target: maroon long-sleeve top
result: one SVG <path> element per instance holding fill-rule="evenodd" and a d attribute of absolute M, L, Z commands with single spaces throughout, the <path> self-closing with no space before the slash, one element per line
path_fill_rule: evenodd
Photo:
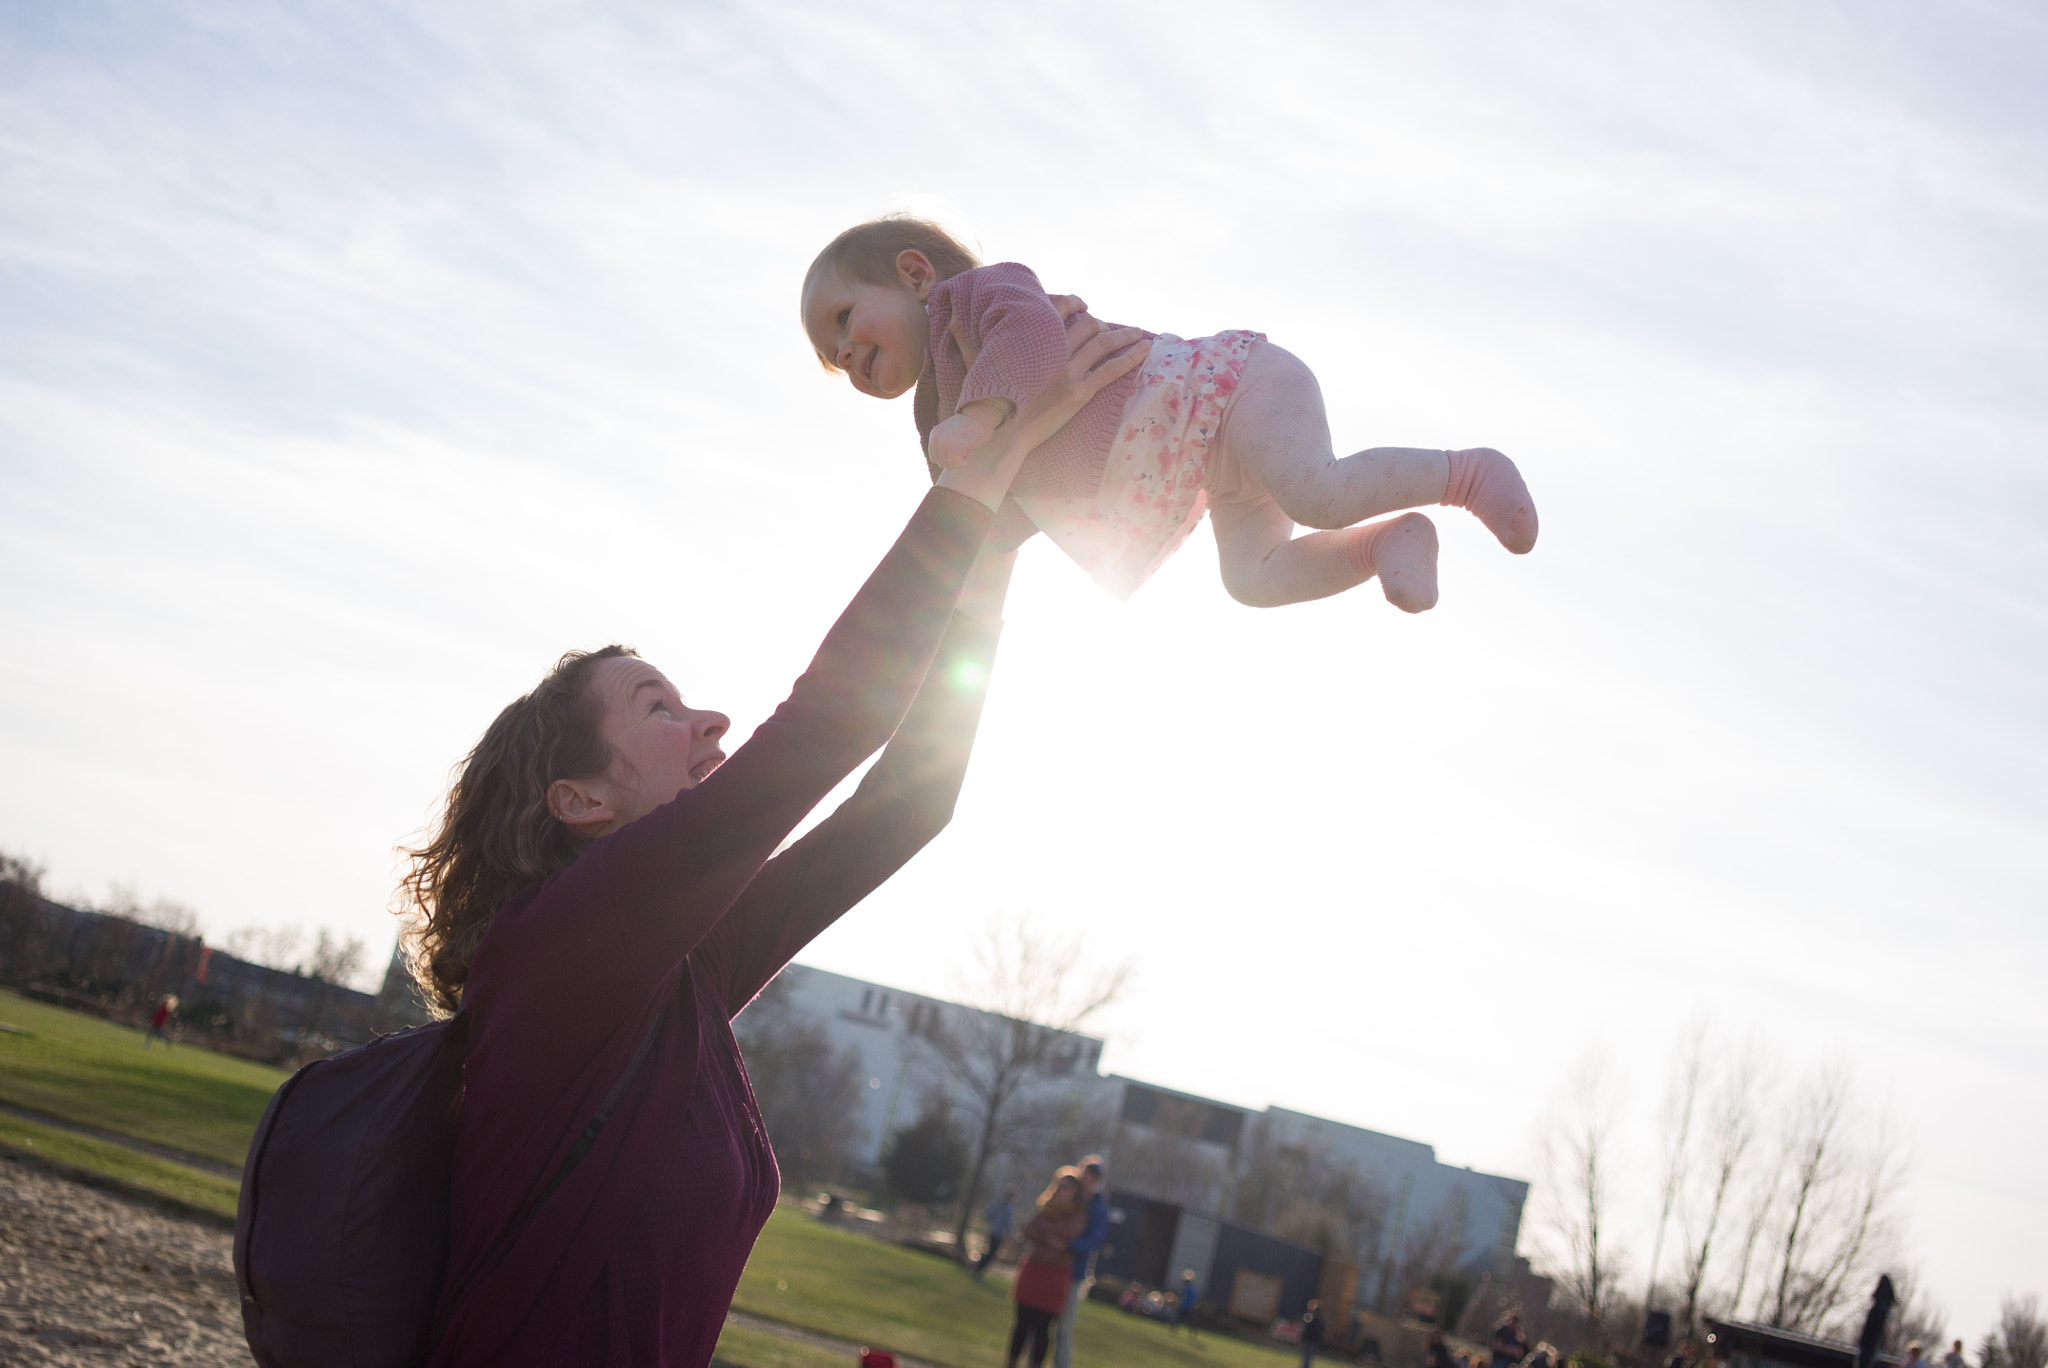
<path fill-rule="evenodd" d="M 776 1197 L 778 1177 L 729 1022 L 800 948 L 895 871 L 949 820 L 978 720 L 997 629 L 952 611 L 992 517 L 977 501 L 935 489 L 835 625 L 787 700 L 711 777 L 654 812 L 591 844 L 569 868 L 513 897 L 496 917 L 474 958 L 463 1001 L 471 1027 L 451 1194 L 451 1249 L 433 1365 L 706 1365 L 743 1266 Z M 653 1028 L 651 1049 L 585 1157 L 535 1210 L 533 1205 Z M 886 741 L 889 747 L 845 804 L 781 855 L 770 856 L 817 801 Z"/>

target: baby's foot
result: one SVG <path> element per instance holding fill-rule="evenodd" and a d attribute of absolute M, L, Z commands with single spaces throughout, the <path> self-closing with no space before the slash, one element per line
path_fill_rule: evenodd
<path fill-rule="evenodd" d="M 1471 510 L 1510 552 L 1524 555 L 1533 548 L 1538 535 L 1538 521 L 1531 494 L 1513 462 L 1496 450 L 1487 447 L 1448 452 L 1449 476 L 1441 504 Z"/>
<path fill-rule="evenodd" d="M 1354 528 L 1349 552 L 1353 567 L 1368 577 L 1377 574 L 1388 602 L 1408 613 L 1419 613 L 1435 606 L 1438 597 L 1437 578 L 1438 537 L 1432 521 L 1420 513 L 1409 512 L 1387 520 Z"/>

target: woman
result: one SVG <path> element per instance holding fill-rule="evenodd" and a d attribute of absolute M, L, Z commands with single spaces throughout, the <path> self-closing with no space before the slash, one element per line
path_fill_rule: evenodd
<path fill-rule="evenodd" d="M 450 1247 L 431 1365 L 706 1365 L 744 1263 L 777 1195 L 778 1177 L 729 1022 L 800 948 L 896 870 L 948 821 L 976 728 L 1013 556 L 982 545 L 1022 457 L 1143 356 L 1134 329 L 1102 334 L 1081 314 L 1069 326 L 1073 356 L 1064 378 L 962 469 L 946 473 L 836 624 L 787 700 L 728 761 L 719 747 L 728 719 L 688 705 L 661 672 L 622 647 L 566 656 L 533 693 L 504 709 L 460 769 L 436 834 L 413 858 L 405 889 L 423 916 L 411 948 L 418 975 L 444 1010 L 461 1006 L 469 1027 L 450 1205 Z M 779 856 L 769 857 L 815 804 L 885 741 L 884 755 L 838 811 Z"/>
<path fill-rule="evenodd" d="M 1047 1352 L 1051 1330 L 1067 1301 L 1073 1261 L 1068 1247 L 1087 1225 L 1087 1204 L 1082 1195 L 1080 1170 L 1063 1166 L 1039 1200 L 1037 1210 L 1019 1234 L 1025 1250 L 1011 1287 L 1015 1313 L 1004 1368 L 1016 1368 L 1020 1354 L 1029 1343 L 1029 1368 L 1041 1368 Z"/>

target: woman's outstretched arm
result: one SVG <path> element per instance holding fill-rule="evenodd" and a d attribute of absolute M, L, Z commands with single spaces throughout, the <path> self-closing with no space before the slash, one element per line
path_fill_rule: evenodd
<path fill-rule="evenodd" d="M 949 823 L 964 779 L 995 660 L 1001 608 L 1016 553 L 985 549 L 905 721 L 853 794 L 817 827 L 767 863 L 703 947 L 701 963 L 721 985 L 728 1014 L 736 1014 L 810 941 L 894 874 Z"/>

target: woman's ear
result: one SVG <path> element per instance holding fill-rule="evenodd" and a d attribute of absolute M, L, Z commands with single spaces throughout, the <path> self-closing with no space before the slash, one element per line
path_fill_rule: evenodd
<path fill-rule="evenodd" d="M 922 252 L 915 249 L 905 249 L 897 255 L 896 266 L 900 282 L 915 295 L 919 302 L 924 302 L 939 281 L 935 267 Z"/>
<path fill-rule="evenodd" d="M 600 784 L 580 780 L 558 779 L 548 787 L 547 802 L 550 813 L 578 836 L 593 834 L 616 816 Z"/>

